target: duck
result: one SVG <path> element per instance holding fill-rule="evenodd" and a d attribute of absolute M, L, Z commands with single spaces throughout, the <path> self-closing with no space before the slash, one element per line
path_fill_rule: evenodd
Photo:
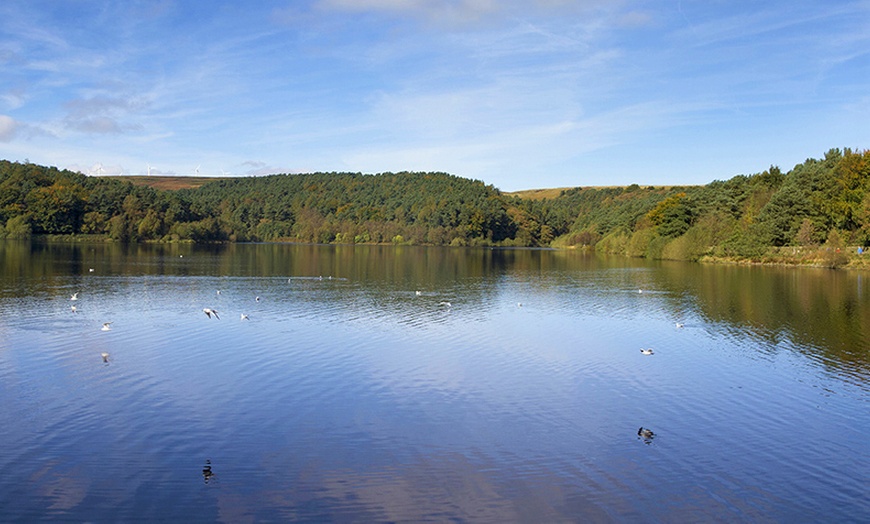
<path fill-rule="evenodd" d="M 206 463 L 202 470 L 203 475 L 205 483 L 208 483 L 211 478 L 215 475 L 212 469 L 210 460 L 206 460 Z"/>
<path fill-rule="evenodd" d="M 647 428 L 641 427 L 638 430 L 637 435 L 642 438 L 647 440 L 652 439 L 655 435 L 653 431 Z"/>
<path fill-rule="evenodd" d="M 653 355 L 654 353 L 653 349 L 651 348 L 645 349 L 641 348 L 640 351 L 643 355 Z"/>

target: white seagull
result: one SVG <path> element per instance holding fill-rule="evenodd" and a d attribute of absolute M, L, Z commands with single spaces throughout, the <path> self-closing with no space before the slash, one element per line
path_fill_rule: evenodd
<path fill-rule="evenodd" d="M 73 294 L 72 294 L 70 298 L 71 302 L 72 301 L 78 300 L 78 294 L 77 292 Z"/>
<path fill-rule="evenodd" d="M 244 321 L 245 320 L 249 320 L 249 318 L 247 314 L 241 313 L 240 316 L 240 320 Z"/>
<path fill-rule="evenodd" d="M 77 309 L 75 305 L 72 305 L 71 307 L 71 311 L 72 313 L 76 313 Z"/>
<path fill-rule="evenodd" d="M 640 351 L 643 355 L 653 355 L 654 353 L 652 348 L 645 349 L 641 348 Z"/>
<path fill-rule="evenodd" d="M 675 322 L 675 327 L 679 329 L 684 327 L 684 324 L 679 322 Z"/>
<path fill-rule="evenodd" d="M 102 352 L 101 355 L 102 359 L 104 363 L 108 363 L 109 357 L 109 353 L 105 352 Z"/>
<path fill-rule="evenodd" d="M 215 318 L 219 319 L 218 312 L 215 310 L 208 308 L 204 308 L 203 311 L 210 319 L 212 314 L 216 317 Z"/>
<path fill-rule="evenodd" d="M 103 323 L 102 326 L 101 331 L 108 331 L 111 329 L 110 326 L 113 323 L 111 322 L 105 322 L 107 323 Z"/>
<path fill-rule="evenodd" d="M 443 301 L 439 303 L 439 306 L 450 308 L 452 307 L 452 304 L 450 302 L 446 301 Z"/>

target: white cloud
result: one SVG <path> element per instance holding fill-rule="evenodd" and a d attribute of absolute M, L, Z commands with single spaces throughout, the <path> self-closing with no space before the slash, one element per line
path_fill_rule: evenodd
<path fill-rule="evenodd" d="M 19 125 L 13 118 L 6 115 L 0 115 L 0 142 L 8 142 L 12 141 L 18 131 Z"/>
<path fill-rule="evenodd" d="M 123 119 L 143 106 L 143 103 L 127 99 L 97 96 L 92 98 L 72 100 L 66 104 L 68 113 L 64 121 L 68 128 L 86 133 L 101 134 L 119 134 L 126 131 L 142 129 L 139 124 L 131 123 L 122 123 Z"/>

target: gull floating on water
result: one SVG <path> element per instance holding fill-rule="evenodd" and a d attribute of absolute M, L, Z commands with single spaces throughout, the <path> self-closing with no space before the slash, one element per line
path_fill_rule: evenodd
<path fill-rule="evenodd" d="M 450 302 L 446 301 L 443 301 L 439 303 L 439 306 L 450 308 L 452 307 L 452 304 Z"/>
<path fill-rule="evenodd" d="M 101 331 L 108 331 L 111 329 L 110 326 L 113 323 L 111 322 L 105 322 L 107 323 L 103 323 L 102 326 Z"/>
<path fill-rule="evenodd" d="M 675 327 L 679 329 L 684 327 L 684 324 L 679 322 L 675 322 Z"/>
<path fill-rule="evenodd" d="M 652 348 L 645 349 L 641 348 L 640 351 L 643 355 L 653 355 L 654 353 Z"/>
<path fill-rule="evenodd" d="M 212 314 L 216 317 L 215 318 L 219 319 L 218 313 L 217 311 L 210 308 L 204 308 L 203 311 L 210 319 Z"/>
<path fill-rule="evenodd" d="M 105 352 L 104 351 L 101 355 L 103 362 L 108 363 L 109 357 L 109 353 Z"/>
<path fill-rule="evenodd" d="M 72 305 L 71 308 L 71 312 L 76 313 L 77 311 L 77 309 L 75 305 Z"/>

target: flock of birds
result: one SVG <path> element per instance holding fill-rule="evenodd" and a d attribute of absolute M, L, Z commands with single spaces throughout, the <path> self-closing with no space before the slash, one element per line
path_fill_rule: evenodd
<path fill-rule="evenodd" d="M 651 429 L 641 426 L 636 433 L 638 437 L 648 444 L 653 440 L 655 434 Z M 220 320 L 219 312 L 213 308 L 206 307 L 201 310 L 210 320 L 213 315 L 215 319 Z M 654 348 L 640 348 L 641 355 L 649 356 L 654 355 Z M 112 322 L 106 322 L 102 324 L 101 331 L 110 331 Z M 439 307 L 451 308 L 452 304 L 448 301 L 442 301 L 438 303 Z M 106 352 L 102 352 L 101 356 L 103 363 L 108 363 L 110 355 Z M 70 301 L 78 301 L 78 292 L 74 292 L 70 297 Z M 240 321 L 244 321 L 249 320 L 249 316 L 244 313 L 240 313 Z M 684 327 L 684 323 L 675 322 L 675 328 L 680 329 Z M 415 290 L 415 296 L 419 297 L 423 295 L 423 291 Z M 72 313 L 77 313 L 77 307 L 73 304 L 71 308 Z M 260 302 L 260 297 L 256 296 L 255 301 Z M 204 469 L 204 473 L 207 483 L 208 477 Z M 638 289 L 638 293 L 643 293 L 643 289 Z M 517 307 L 522 307 L 522 303 L 517 303 Z M 216 294 L 220 295 L 221 291 L 217 289 Z M 316 278 L 323 281 L 323 276 Z M 331 276 L 327 279 L 332 280 Z M 290 278 L 288 282 L 293 281 Z"/>

